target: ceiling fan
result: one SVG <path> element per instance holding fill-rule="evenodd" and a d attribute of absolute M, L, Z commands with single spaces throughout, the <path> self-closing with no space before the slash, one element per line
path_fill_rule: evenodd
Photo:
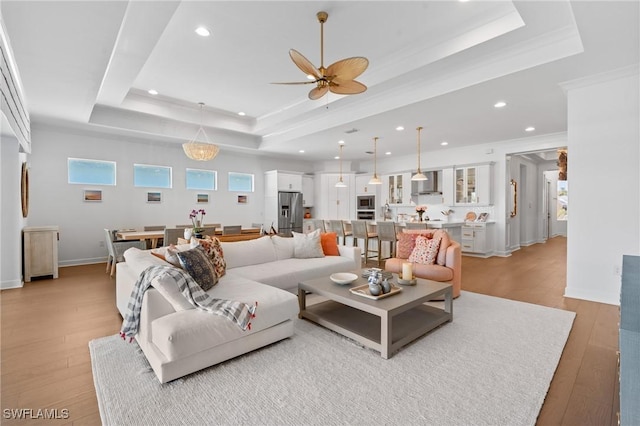
<path fill-rule="evenodd" d="M 348 58 L 335 62 L 327 68 L 324 67 L 323 56 L 323 26 L 328 17 L 328 13 L 321 11 L 316 15 L 321 27 L 321 38 L 320 67 L 316 68 L 309 60 L 296 50 L 290 49 L 289 54 L 295 65 L 308 76 L 309 81 L 301 82 L 296 82 L 274 83 L 275 84 L 316 84 L 316 87 L 309 92 L 309 99 L 316 100 L 322 97 L 329 91 L 333 93 L 345 95 L 358 94 L 367 90 L 367 87 L 354 79 L 364 72 L 368 66 L 369 62 L 367 58 L 363 57 L 354 57 Z"/>

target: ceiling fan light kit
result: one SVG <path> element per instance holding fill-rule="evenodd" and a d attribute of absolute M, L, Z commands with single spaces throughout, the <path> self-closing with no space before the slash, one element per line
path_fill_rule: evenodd
<path fill-rule="evenodd" d="M 299 82 L 275 83 L 276 84 L 316 84 L 316 87 L 310 91 L 308 96 L 312 100 L 316 100 L 321 98 L 329 92 L 342 95 L 349 95 L 362 93 L 368 89 L 365 85 L 355 80 L 360 75 L 367 69 L 369 63 L 367 58 L 363 57 L 351 57 L 336 62 L 332 64 L 327 68 L 324 67 L 324 35 L 323 26 L 329 16 L 325 11 L 319 11 L 317 16 L 321 29 L 320 67 L 316 68 L 311 61 L 294 49 L 290 49 L 289 54 L 292 60 L 299 69 L 306 75 L 309 81 Z"/>
<path fill-rule="evenodd" d="M 183 144 L 183 150 L 187 157 L 193 160 L 200 161 L 208 161 L 214 159 L 219 152 L 219 147 L 209 141 L 209 139 L 202 125 L 202 109 L 205 103 L 199 103 L 200 109 L 200 126 L 195 136 L 190 141 Z M 198 141 L 200 134 L 202 134 L 205 142 Z"/>
<path fill-rule="evenodd" d="M 421 171 L 421 165 L 420 152 L 421 148 L 420 139 L 420 133 L 423 128 L 421 127 L 417 127 L 417 161 L 418 159 L 417 172 L 411 177 L 411 181 L 421 181 L 428 180 L 428 179 Z"/>

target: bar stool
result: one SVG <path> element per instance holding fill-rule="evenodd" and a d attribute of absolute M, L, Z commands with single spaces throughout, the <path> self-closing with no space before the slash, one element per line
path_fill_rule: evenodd
<path fill-rule="evenodd" d="M 376 253 L 377 255 L 378 251 L 376 250 L 371 250 L 369 247 L 369 240 L 372 239 L 378 240 L 378 236 L 376 232 L 369 232 L 367 225 L 367 221 L 363 220 L 353 220 L 351 221 L 353 236 L 353 246 L 356 247 L 358 246 L 358 240 L 362 239 L 364 242 L 363 254 L 365 258 L 365 263 L 369 258 L 374 258 L 377 256 L 369 257 L 369 252 Z"/>
<path fill-rule="evenodd" d="M 389 249 L 390 257 L 395 257 L 395 249 L 397 240 L 396 233 L 396 226 L 395 222 L 383 221 L 377 221 L 376 225 L 378 237 L 378 264 L 379 268 L 383 260 L 382 255 L 382 242 L 385 241 L 389 242 Z"/>
<path fill-rule="evenodd" d="M 346 245 L 346 237 L 352 235 L 352 233 L 345 231 L 344 224 L 343 220 L 329 220 L 328 225 L 327 232 L 335 232 L 337 236 L 337 241 L 339 245 L 341 236 L 344 243 L 341 245 Z"/>
<path fill-rule="evenodd" d="M 313 224 L 314 230 L 320 229 L 321 234 L 326 232 L 324 220 L 320 219 L 312 219 L 311 222 Z"/>

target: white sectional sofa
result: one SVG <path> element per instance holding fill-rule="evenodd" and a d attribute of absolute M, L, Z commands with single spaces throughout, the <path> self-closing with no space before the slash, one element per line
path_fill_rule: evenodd
<path fill-rule="evenodd" d="M 243 331 L 234 323 L 223 317 L 178 304 L 154 288 L 148 288 L 143 299 L 140 324 L 136 339 L 161 383 L 169 381 L 294 335 L 293 320 L 299 312 L 296 294 L 298 282 L 339 272 L 361 269 L 360 248 L 339 246 L 340 256 L 330 256 L 302 259 L 294 258 L 293 238 L 271 237 L 266 236 L 255 240 L 221 243 L 227 265 L 226 273 L 208 293 L 213 297 L 250 303 L 258 302 L 258 308 L 250 330 Z M 121 315 L 125 315 L 131 292 L 141 272 L 152 265 L 168 265 L 165 261 L 153 255 L 151 251 L 132 248 L 125 252 L 125 262 L 117 263 L 116 288 L 116 302 Z M 186 245 L 177 247 L 183 250 L 190 248 Z"/>

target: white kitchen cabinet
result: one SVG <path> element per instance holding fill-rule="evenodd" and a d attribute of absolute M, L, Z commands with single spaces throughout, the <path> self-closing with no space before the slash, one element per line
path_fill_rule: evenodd
<path fill-rule="evenodd" d="M 443 169 L 442 174 L 442 194 L 443 204 L 448 206 L 452 206 L 455 204 L 454 199 L 455 188 L 454 169 L 451 167 Z"/>
<path fill-rule="evenodd" d="M 307 175 L 303 175 L 302 178 L 303 207 L 312 207 L 314 204 L 314 177 Z"/>
<path fill-rule="evenodd" d="M 461 237 L 460 242 L 462 252 L 479 254 L 480 255 L 488 255 L 493 252 L 492 223 L 478 223 L 466 222 L 461 229 Z"/>
<path fill-rule="evenodd" d="M 30 282 L 32 277 L 51 276 L 55 279 L 58 278 L 58 232 L 59 228 L 56 226 L 45 226 L 41 227 L 25 227 L 23 230 L 23 248 L 24 270 L 24 282 Z"/>
<path fill-rule="evenodd" d="M 343 188 L 336 188 L 335 185 L 338 182 L 340 175 L 336 173 L 324 173 L 322 174 L 317 174 L 315 180 L 315 197 L 317 202 L 314 208 L 316 218 L 328 220 L 332 219 L 349 220 L 355 218 L 355 206 L 356 202 L 355 189 L 355 176 L 353 173 L 343 174 L 343 181 L 347 186 Z"/>
<path fill-rule="evenodd" d="M 491 164 L 480 165 L 464 167 L 456 167 L 454 170 L 454 205 L 488 205 L 492 204 L 492 196 L 491 192 L 492 178 L 492 168 Z"/>
<path fill-rule="evenodd" d="M 273 170 L 265 172 L 265 194 L 272 195 L 278 191 L 302 192 L 302 181 L 303 173 L 299 172 L 288 172 L 276 170 Z"/>
<path fill-rule="evenodd" d="M 356 195 L 379 195 L 379 191 L 380 187 L 385 185 L 370 185 L 369 182 L 373 175 L 356 175 L 355 177 Z M 376 201 L 378 204 L 380 202 Z"/>

